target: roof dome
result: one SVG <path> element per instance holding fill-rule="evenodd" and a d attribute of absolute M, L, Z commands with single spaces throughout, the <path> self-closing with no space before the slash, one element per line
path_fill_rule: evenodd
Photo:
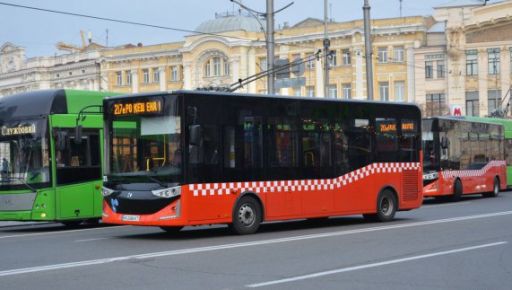
<path fill-rule="evenodd" d="M 200 24 L 195 30 L 202 33 L 218 33 L 232 31 L 237 31 L 242 30 L 250 32 L 261 32 L 261 25 L 265 30 L 265 22 L 263 21 L 258 22 L 257 18 L 241 15 L 234 15 L 230 14 L 222 15 L 216 14 L 216 18 L 212 20 L 208 20 Z"/>

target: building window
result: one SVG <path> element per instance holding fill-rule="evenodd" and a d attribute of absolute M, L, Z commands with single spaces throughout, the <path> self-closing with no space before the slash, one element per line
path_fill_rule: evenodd
<path fill-rule="evenodd" d="M 394 63 L 395 62 L 404 62 L 404 47 L 400 46 L 396 46 L 398 47 L 394 47 L 393 52 Z"/>
<path fill-rule="evenodd" d="M 444 78 L 445 76 L 445 66 L 444 61 L 437 61 L 437 78 Z"/>
<path fill-rule="evenodd" d="M 221 61 L 220 57 L 214 57 L 212 58 L 213 72 L 213 76 L 220 76 L 221 74 Z"/>
<path fill-rule="evenodd" d="M 123 72 L 120 71 L 116 72 L 116 82 L 117 86 L 121 86 L 122 84 L 122 73 Z"/>
<path fill-rule="evenodd" d="M 149 70 L 147 69 L 143 69 L 143 82 L 144 84 L 148 84 L 150 81 L 149 74 Z"/>
<path fill-rule="evenodd" d="M 263 57 L 264 58 L 260 58 L 259 63 L 260 70 L 263 71 L 267 70 L 268 65 L 267 60 L 267 59 Z"/>
<path fill-rule="evenodd" d="M 344 83 L 346 84 L 342 84 L 343 92 L 343 98 L 346 99 L 351 99 L 351 94 L 352 90 L 351 85 L 350 83 Z"/>
<path fill-rule="evenodd" d="M 224 75 L 226 76 L 230 75 L 230 66 L 229 62 L 225 59 L 223 60 L 224 64 Z"/>
<path fill-rule="evenodd" d="M 204 73 L 205 77 L 217 77 L 225 75 L 229 75 L 229 65 L 227 62 L 227 60 L 217 56 L 215 56 L 206 61 Z"/>
<path fill-rule="evenodd" d="M 329 67 L 333 67 L 337 66 L 337 55 L 336 51 L 333 51 L 329 54 L 328 59 Z"/>
<path fill-rule="evenodd" d="M 445 115 L 447 110 L 445 94 L 443 93 L 429 93 L 431 94 L 426 94 L 425 113 L 426 117 L 440 116 Z"/>
<path fill-rule="evenodd" d="M 125 72 L 126 79 L 126 83 L 127 85 L 131 85 L 132 83 L 132 78 L 131 71 L 127 70 Z"/>
<path fill-rule="evenodd" d="M 379 47 L 378 50 L 378 62 L 381 63 L 387 63 L 388 61 L 388 52 L 387 47 Z"/>
<path fill-rule="evenodd" d="M 315 95 L 315 90 L 314 86 L 307 86 L 306 89 L 306 96 L 310 97 L 314 97 Z"/>
<path fill-rule="evenodd" d="M 379 82 L 379 90 L 380 100 L 383 101 L 389 101 L 389 83 L 387 82 Z"/>
<path fill-rule="evenodd" d="M 153 68 L 153 82 L 158 83 L 160 81 L 160 77 L 159 70 L 158 68 Z"/>
<path fill-rule="evenodd" d="M 489 90 L 488 93 L 488 115 L 490 115 L 498 109 L 500 108 L 501 94 L 501 90 Z"/>
<path fill-rule="evenodd" d="M 478 91 L 474 91 L 472 92 L 466 92 L 466 115 L 469 116 L 479 116 L 479 96 Z"/>
<path fill-rule="evenodd" d="M 404 101 L 405 97 L 405 82 L 403 81 L 396 81 L 395 80 L 394 85 L 395 101 L 400 101 L 400 102 Z"/>
<path fill-rule="evenodd" d="M 488 51 L 488 69 L 489 75 L 498 75 L 500 72 L 500 49 L 498 48 L 489 48 Z"/>
<path fill-rule="evenodd" d="M 313 53 L 307 53 L 305 56 L 306 60 L 308 60 L 305 64 L 306 69 L 314 69 L 315 67 L 315 63 L 316 59 L 317 58 L 313 57 Z"/>
<path fill-rule="evenodd" d="M 331 98 L 337 98 L 337 86 L 335 85 L 329 85 L 328 88 L 328 97 Z"/>
<path fill-rule="evenodd" d="M 179 70 L 177 65 L 173 66 L 170 67 L 171 73 L 171 81 L 179 81 Z"/>
<path fill-rule="evenodd" d="M 478 74 L 478 54 L 477 50 L 470 50 L 466 51 L 466 75 L 469 76 L 477 76 Z"/>
<path fill-rule="evenodd" d="M 428 79 L 432 79 L 433 77 L 433 62 L 431 61 L 426 61 L 425 64 L 425 78 Z"/>
<path fill-rule="evenodd" d="M 351 63 L 351 54 L 349 49 L 343 49 L 342 54 L 342 59 L 343 57 L 342 64 L 345 65 L 350 65 Z"/>

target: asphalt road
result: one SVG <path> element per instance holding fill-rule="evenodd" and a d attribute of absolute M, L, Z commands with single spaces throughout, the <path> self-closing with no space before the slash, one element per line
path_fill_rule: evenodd
<path fill-rule="evenodd" d="M 457 203 L 438 203 L 428 200 L 420 210 L 398 213 L 395 221 L 388 223 L 367 223 L 359 216 L 332 218 L 322 223 L 315 224 L 305 221 L 265 224 L 256 235 L 234 236 L 224 227 L 185 228 L 179 235 L 171 236 L 157 228 L 124 226 L 105 226 L 68 229 L 58 224 L 14 225 L 0 227 L 0 289 L 236 289 L 466 289 L 512 289 L 512 192 L 506 192 L 495 198 L 468 197 Z"/>

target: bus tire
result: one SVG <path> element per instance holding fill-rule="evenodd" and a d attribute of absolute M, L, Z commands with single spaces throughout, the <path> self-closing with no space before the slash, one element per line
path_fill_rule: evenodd
<path fill-rule="evenodd" d="M 373 214 L 363 214 L 364 218 L 369 221 L 380 222 L 387 222 L 393 220 L 398 207 L 398 202 L 396 197 L 392 190 L 388 189 L 384 189 L 379 195 L 377 201 L 377 213 Z"/>
<path fill-rule="evenodd" d="M 179 232 L 183 227 L 181 226 L 161 226 L 160 228 L 164 231 L 169 234 L 175 234 Z"/>
<path fill-rule="evenodd" d="M 262 210 L 260 205 L 258 201 L 254 198 L 250 196 L 244 196 L 239 199 L 233 211 L 233 218 L 230 227 L 233 232 L 240 235 L 249 234 L 255 233 L 258 229 L 260 225 L 262 218 Z"/>
<path fill-rule="evenodd" d="M 451 201 L 454 202 L 460 201 L 461 198 L 463 193 L 463 188 L 462 183 L 459 178 L 455 180 L 453 194 L 451 198 Z"/>
<path fill-rule="evenodd" d="M 499 195 L 500 189 L 500 181 L 498 177 L 496 177 L 494 178 L 493 187 L 493 191 L 488 193 L 484 193 L 483 196 L 486 197 L 497 197 Z"/>

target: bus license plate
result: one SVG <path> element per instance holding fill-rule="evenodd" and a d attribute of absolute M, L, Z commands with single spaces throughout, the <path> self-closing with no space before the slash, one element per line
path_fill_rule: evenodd
<path fill-rule="evenodd" d="M 122 218 L 123 221 L 138 221 L 140 220 L 140 216 L 138 215 L 123 215 Z"/>

